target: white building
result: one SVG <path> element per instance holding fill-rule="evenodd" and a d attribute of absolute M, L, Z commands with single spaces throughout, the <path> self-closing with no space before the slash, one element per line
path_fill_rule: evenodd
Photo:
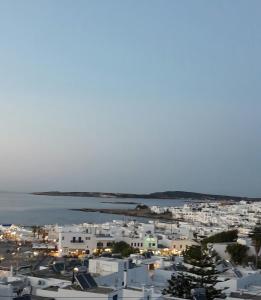
<path fill-rule="evenodd" d="M 60 256 L 72 254 L 88 254 L 93 253 L 97 249 L 110 248 L 115 240 L 110 234 L 79 232 L 63 231 L 59 233 L 58 247 L 58 251 Z"/>

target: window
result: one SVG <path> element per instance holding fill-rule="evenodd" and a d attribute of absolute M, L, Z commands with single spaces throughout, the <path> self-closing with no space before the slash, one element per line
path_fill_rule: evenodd
<path fill-rule="evenodd" d="M 107 242 L 107 247 L 112 247 L 112 243 L 111 242 Z"/>
<path fill-rule="evenodd" d="M 62 236 L 62 240 L 64 240 L 64 236 Z"/>
<path fill-rule="evenodd" d="M 176 245 L 173 245 L 174 250 L 176 247 Z"/>
<path fill-rule="evenodd" d="M 182 247 L 182 245 L 180 245 L 180 250 Z"/>
<path fill-rule="evenodd" d="M 140 243 L 141 248 L 143 245 L 143 243 Z"/>
<path fill-rule="evenodd" d="M 152 246 L 155 246 L 155 243 L 152 243 Z"/>
<path fill-rule="evenodd" d="M 90 240 L 90 237 L 86 237 L 86 240 Z"/>
<path fill-rule="evenodd" d="M 114 295 L 112 298 L 112 300 L 118 300 L 118 295 Z"/>

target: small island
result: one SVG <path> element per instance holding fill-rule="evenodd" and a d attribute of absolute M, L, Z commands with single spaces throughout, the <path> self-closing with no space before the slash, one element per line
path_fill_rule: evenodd
<path fill-rule="evenodd" d="M 141 203 L 130 201 L 102 201 L 99 203 L 110 204 L 114 204 L 119 205 L 117 204 L 130 205 L 136 205 L 141 204 Z"/>

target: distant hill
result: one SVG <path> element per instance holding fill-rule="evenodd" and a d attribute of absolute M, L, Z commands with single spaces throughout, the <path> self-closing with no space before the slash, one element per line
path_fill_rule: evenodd
<path fill-rule="evenodd" d="M 54 196 L 60 196 L 83 197 L 88 197 L 111 198 L 115 198 L 150 199 L 182 199 L 208 201 L 206 200 L 221 201 L 239 201 L 243 200 L 250 201 L 261 201 L 261 198 L 254 198 L 234 196 L 222 195 L 218 195 L 198 193 L 193 192 L 179 191 L 172 191 L 158 192 L 147 194 L 143 194 L 121 193 L 113 193 L 91 192 L 68 192 L 52 191 L 47 192 L 37 192 L 31 193 L 35 195 Z"/>

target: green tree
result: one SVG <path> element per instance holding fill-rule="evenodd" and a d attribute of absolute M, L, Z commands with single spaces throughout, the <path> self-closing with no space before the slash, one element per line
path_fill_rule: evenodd
<path fill-rule="evenodd" d="M 139 249 L 134 248 L 125 242 L 123 241 L 119 241 L 121 242 L 117 242 L 113 243 L 112 248 L 112 253 L 118 253 L 122 255 L 120 256 L 127 257 L 131 254 L 138 253 L 139 253 Z"/>
<path fill-rule="evenodd" d="M 193 283 L 192 282 L 188 277 L 183 274 L 180 274 L 174 275 L 174 273 L 169 281 L 168 279 L 169 287 L 163 290 L 163 294 L 169 294 L 172 296 L 186 299 L 190 299 L 191 297 L 191 291 L 194 287 Z"/>
<path fill-rule="evenodd" d="M 143 204 L 138 204 L 135 209 L 138 210 L 149 210 L 149 207 L 147 205 Z"/>
<path fill-rule="evenodd" d="M 220 243 L 233 242 L 237 240 L 238 234 L 238 230 L 228 230 L 230 231 L 226 231 L 215 234 L 202 240 L 202 243 L 206 245 L 208 243 Z"/>
<path fill-rule="evenodd" d="M 255 263 L 257 268 L 258 264 L 258 255 L 260 251 L 261 247 L 261 225 L 259 225 L 261 224 L 257 225 L 249 235 L 251 238 L 254 246 L 255 248 L 256 256 Z"/>
<path fill-rule="evenodd" d="M 240 265 L 246 261 L 248 257 L 247 254 L 247 250 L 248 252 L 249 247 L 236 243 L 232 244 L 227 245 L 226 250 L 226 252 L 230 255 L 231 259 L 235 264 L 239 264 Z"/>
<path fill-rule="evenodd" d="M 219 273 L 216 269 L 215 265 L 218 261 L 214 253 L 211 253 L 203 249 L 203 247 L 197 245 L 193 245 L 183 252 L 184 262 L 184 269 L 176 275 L 173 275 L 171 279 L 169 280 L 167 288 L 163 290 L 163 294 L 169 294 L 172 296 L 178 297 L 186 299 L 193 299 L 192 292 L 191 294 L 192 289 L 197 289 L 201 288 L 205 290 L 206 298 L 210 300 L 217 298 L 222 296 L 222 290 L 216 289 L 215 286 L 218 282 L 217 277 Z"/>

